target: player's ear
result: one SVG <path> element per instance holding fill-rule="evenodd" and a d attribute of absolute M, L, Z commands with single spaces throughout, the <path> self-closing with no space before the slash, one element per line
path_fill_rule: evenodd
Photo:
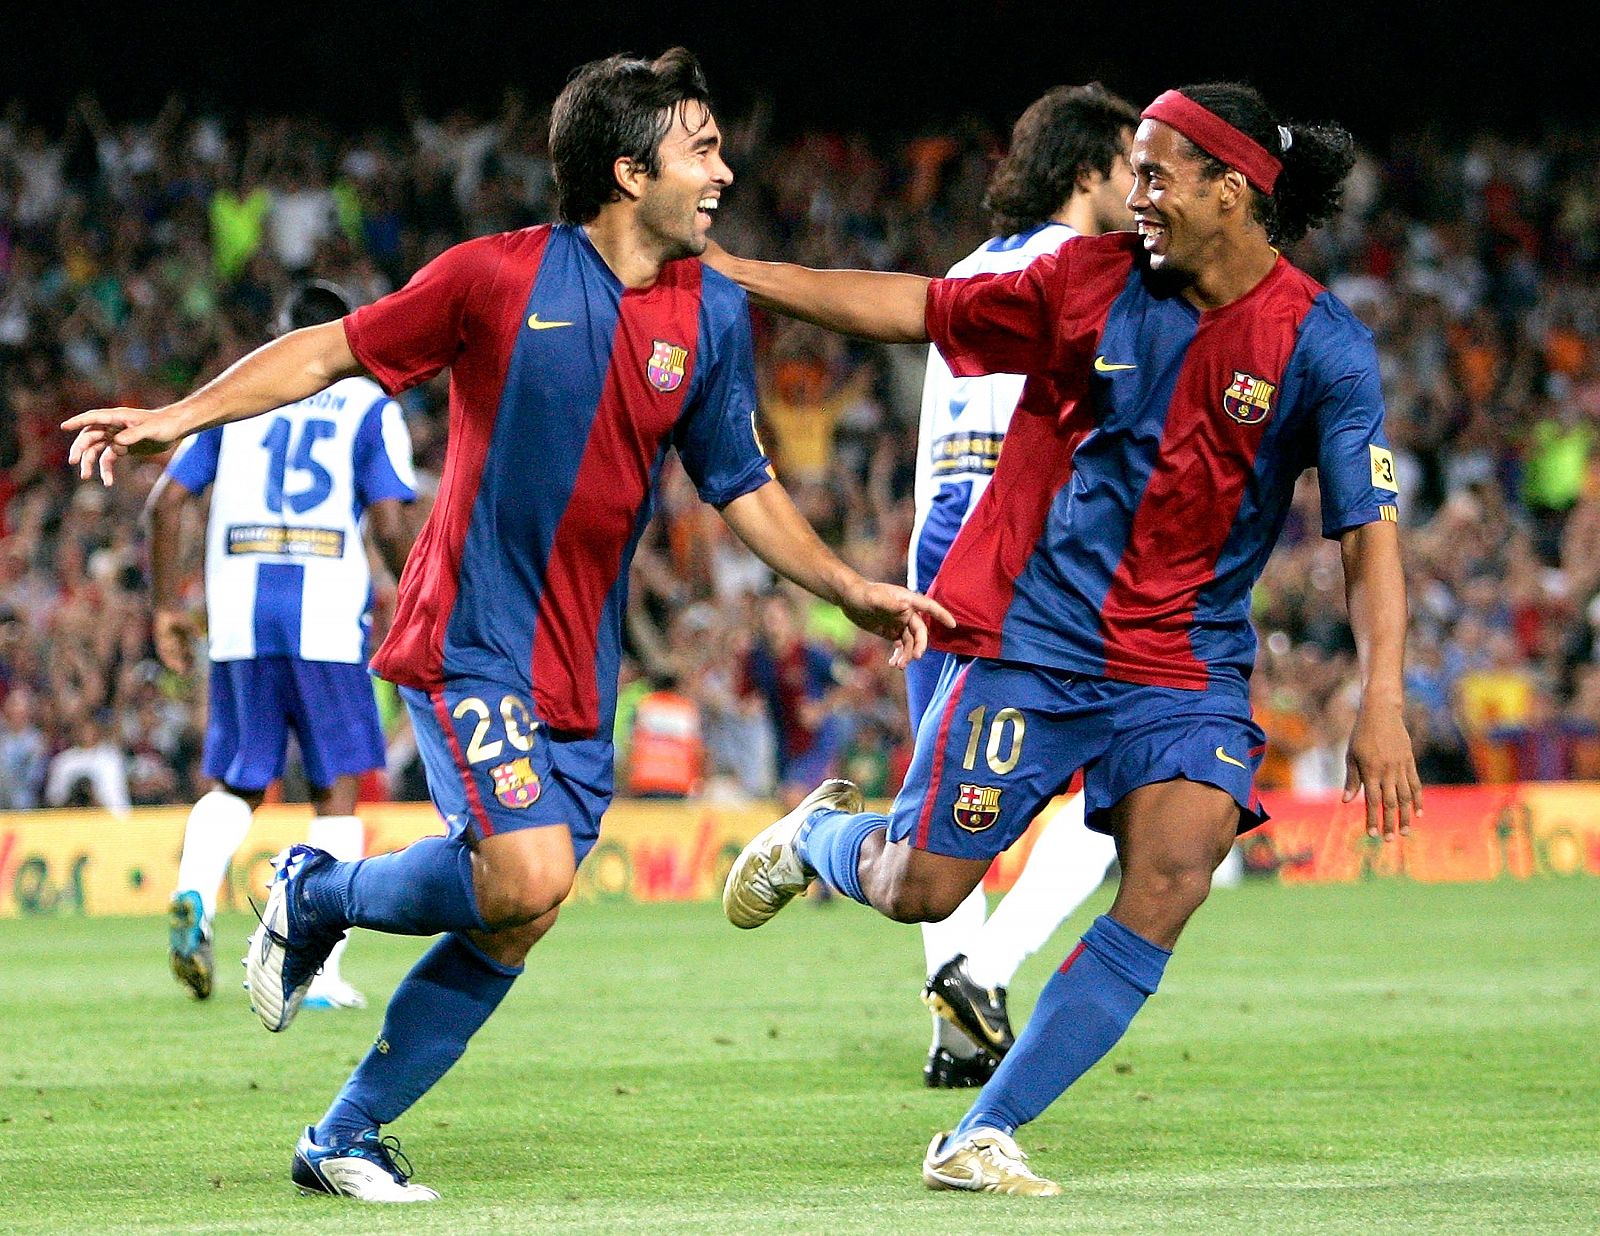
<path fill-rule="evenodd" d="M 636 200 L 642 196 L 644 181 L 648 179 L 648 168 L 643 164 L 626 157 L 618 157 L 613 164 L 614 179 L 622 195 L 631 200 Z"/>
<path fill-rule="evenodd" d="M 1244 174 L 1235 168 L 1228 167 L 1219 181 L 1219 206 L 1226 210 L 1232 209 L 1244 200 L 1248 187 L 1248 182 Z"/>

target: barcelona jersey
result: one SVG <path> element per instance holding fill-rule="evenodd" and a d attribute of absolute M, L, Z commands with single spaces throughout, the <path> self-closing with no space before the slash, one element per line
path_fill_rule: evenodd
<path fill-rule="evenodd" d="M 353 313 L 344 323 L 351 351 L 391 394 L 451 369 L 448 451 L 435 506 L 405 566 L 394 627 L 372 662 L 375 673 L 402 685 L 430 692 L 461 678 L 501 683 L 529 692 L 542 722 L 571 736 L 609 732 L 614 710 L 629 562 L 651 512 L 654 485 L 668 448 L 675 448 L 704 501 L 721 506 L 766 484 L 772 474 L 755 436 L 753 355 L 745 294 L 694 259 L 668 263 L 649 289 L 624 289 L 580 227 L 559 224 L 488 236 L 450 248 L 397 292 Z"/>
<path fill-rule="evenodd" d="M 1029 374 L 990 485 L 954 544 L 930 591 L 959 621 L 955 631 L 934 630 L 933 643 L 947 651 L 1162 687 L 1243 692 L 1256 655 L 1248 599 L 1285 520 L 1298 475 L 1318 468 L 1324 534 L 1332 538 L 1360 525 L 1397 518 L 1397 483 L 1386 439 L 1377 359 L 1370 333 L 1341 302 L 1282 258 L 1249 293 L 1220 309 L 1201 312 L 1147 265 L 1136 234 L 1073 239 L 1018 272 L 933 282 L 925 315 L 928 333 L 957 376 L 1002 372 Z"/>

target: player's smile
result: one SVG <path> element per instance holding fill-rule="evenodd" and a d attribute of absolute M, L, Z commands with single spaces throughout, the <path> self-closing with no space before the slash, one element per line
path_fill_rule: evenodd
<path fill-rule="evenodd" d="M 1165 255 L 1168 231 L 1164 223 L 1147 213 L 1140 213 L 1136 218 L 1136 226 L 1145 251 L 1155 255 Z"/>
<path fill-rule="evenodd" d="M 1170 267 L 1191 271 L 1196 234 L 1202 235 L 1207 194 L 1199 160 L 1185 148 L 1184 140 L 1168 125 L 1145 119 L 1135 133 L 1132 155 L 1134 183 L 1126 201 L 1152 270 Z M 1186 244 L 1191 253 L 1184 257 Z"/>

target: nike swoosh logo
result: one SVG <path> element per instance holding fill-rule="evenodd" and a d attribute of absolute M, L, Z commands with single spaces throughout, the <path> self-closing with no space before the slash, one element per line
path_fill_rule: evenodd
<path fill-rule="evenodd" d="M 992 1045 L 998 1047 L 1002 1040 L 1002 1035 L 996 1027 L 991 1026 L 981 1010 L 974 1005 L 970 1010 L 983 1033 Z M 993 999 L 992 988 L 990 994 Z"/>
<path fill-rule="evenodd" d="M 1243 769 L 1247 767 L 1245 764 L 1227 754 L 1220 745 L 1216 749 L 1215 754 L 1218 759 L 1226 763 Z"/>
<path fill-rule="evenodd" d="M 1094 360 L 1094 368 L 1098 372 L 1103 374 L 1136 369 L 1137 365 L 1128 363 L 1114 363 L 1106 361 L 1105 356 L 1101 355 Z"/>
<path fill-rule="evenodd" d="M 569 321 L 541 321 L 536 312 L 528 320 L 528 327 L 533 330 L 544 330 L 574 325 Z"/>

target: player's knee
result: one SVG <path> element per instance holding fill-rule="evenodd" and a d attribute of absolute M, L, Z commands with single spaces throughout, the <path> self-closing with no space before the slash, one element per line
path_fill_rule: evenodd
<path fill-rule="evenodd" d="M 530 884 L 492 887 L 478 890 L 479 911 L 489 929 L 498 932 L 519 928 L 537 921 L 559 906 L 571 889 L 571 881 L 541 880 Z"/>
<path fill-rule="evenodd" d="M 1202 861 L 1166 863 L 1146 869 L 1138 878 L 1137 889 L 1149 903 L 1162 907 L 1180 925 L 1207 899 L 1211 886 L 1212 866 Z"/>
<path fill-rule="evenodd" d="M 883 890 L 881 909 L 885 915 L 895 921 L 907 924 L 942 921 L 953 913 L 966 894 L 957 895 L 939 885 L 902 878 Z"/>
<path fill-rule="evenodd" d="M 490 931 L 502 931 L 530 924 L 549 914 L 563 902 L 571 889 L 575 872 L 570 868 L 534 868 L 502 864 L 485 871 L 480 869 L 475 880 L 479 911 Z"/>

